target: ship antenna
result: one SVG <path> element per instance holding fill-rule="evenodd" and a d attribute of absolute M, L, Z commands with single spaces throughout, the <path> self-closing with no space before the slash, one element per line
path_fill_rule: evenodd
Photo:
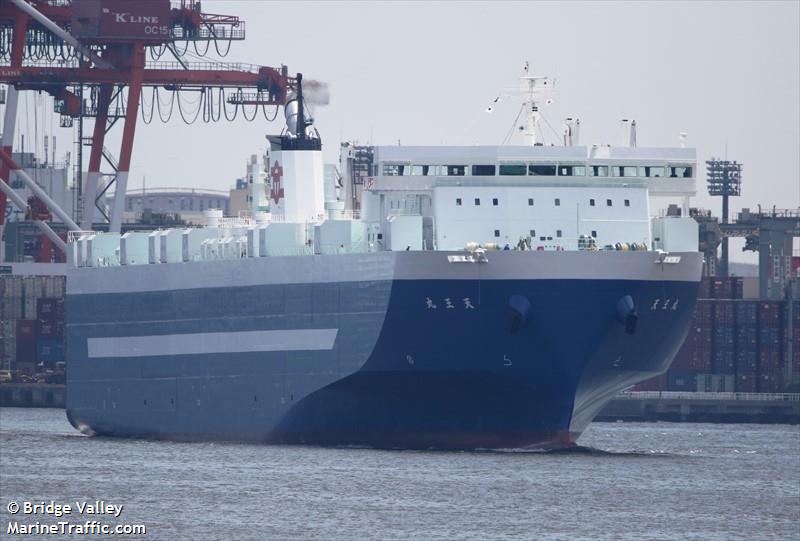
<path fill-rule="evenodd" d="M 541 146 L 544 142 L 543 134 L 541 128 L 541 116 L 540 107 L 542 98 L 547 106 L 553 102 L 552 98 L 547 97 L 555 86 L 555 80 L 545 76 L 531 75 L 529 71 L 529 63 L 526 61 L 524 68 L 524 75 L 519 78 L 522 83 L 523 105 L 523 109 L 526 115 L 525 124 L 520 128 L 524 135 L 526 144 L 532 146 Z"/>

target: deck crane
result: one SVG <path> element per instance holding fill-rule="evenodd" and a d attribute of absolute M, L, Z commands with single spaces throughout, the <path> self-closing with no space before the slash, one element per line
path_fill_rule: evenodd
<path fill-rule="evenodd" d="M 91 230 L 96 211 L 102 213 L 109 223 L 109 231 L 120 231 L 137 118 L 140 112 L 146 122 L 153 120 L 156 107 L 161 120 L 169 120 L 176 103 L 182 117 L 188 122 L 181 104 L 183 95 L 190 92 L 200 96 L 194 121 L 202 114 L 203 121 L 232 120 L 241 112 L 246 119 L 253 120 L 260 109 L 267 120 L 272 120 L 296 88 L 301 76 L 289 76 L 286 66 L 278 68 L 233 63 L 188 61 L 187 56 L 203 57 L 212 45 L 220 57 L 226 55 L 232 42 L 245 39 L 245 23 L 235 16 L 204 13 L 198 1 L 142 0 L 0 0 L 0 83 L 8 85 L 3 133 L 0 148 L 0 183 L 7 183 L 12 169 L 46 206 L 72 229 Z M 72 120 L 95 117 L 92 138 L 82 138 L 80 143 L 91 147 L 86 178 L 78 205 L 78 225 L 33 187 L 34 183 L 12 158 L 12 144 L 16 119 L 18 91 L 44 91 L 52 96 L 63 127 L 71 126 Z M 122 123 L 122 138 L 118 161 L 104 146 L 105 136 L 120 119 Z M 115 196 L 109 217 L 97 203 L 113 183 Z M 10 187 L 4 185 L 0 195 L 0 209 L 4 209 Z M 162 113 L 164 93 L 172 96 L 166 119 Z M 113 169 L 115 174 L 105 175 L 99 170 L 104 159 Z M 148 116 L 145 88 L 151 91 Z M 161 60 L 168 53 L 174 61 Z M 196 54 L 187 53 L 191 45 Z M 51 239 L 55 233 L 44 231 Z"/>

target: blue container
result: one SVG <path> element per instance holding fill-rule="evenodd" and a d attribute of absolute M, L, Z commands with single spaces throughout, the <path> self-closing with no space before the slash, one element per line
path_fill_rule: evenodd
<path fill-rule="evenodd" d="M 54 339 L 39 339 L 36 344 L 36 361 L 48 364 L 52 364 L 65 360 L 65 349 L 63 341 Z"/>

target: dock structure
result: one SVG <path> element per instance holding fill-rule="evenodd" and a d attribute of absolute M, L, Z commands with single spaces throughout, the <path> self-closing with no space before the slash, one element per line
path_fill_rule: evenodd
<path fill-rule="evenodd" d="M 800 424 L 800 393 L 673 392 L 643 391 L 641 392 L 622 392 L 604 408 L 595 420 L 600 421 L 638 421 L 643 422 L 662 421 L 685 422 L 742 423 Z"/>
<path fill-rule="evenodd" d="M 66 387 L 62 384 L 15 383 L 5 383 L 0 385 L 0 407 L 22 407 L 45 408 L 64 408 L 66 399 Z"/>

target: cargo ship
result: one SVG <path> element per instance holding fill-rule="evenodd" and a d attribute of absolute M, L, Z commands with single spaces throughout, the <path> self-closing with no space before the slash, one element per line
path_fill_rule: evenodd
<path fill-rule="evenodd" d="M 320 137 L 304 109 L 301 81 L 285 108 L 286 126 L 281 136 L 271 136 L 265 162 L 267 182 L 253 191 L 269 197 L 270 213 L 261 212 L 255 200 L 252 216 L 228 218 L 210 209 L 205 227 L 124 233 L 70 233 L 67 269 L 67 417 L 74 427 L 87 434 L 184 440 L 225 440 L 420 449 L 553 448 L 572 446 L 599 410 L 620 390 L 666 371 L 688 333 L 703 268 L 695 221 L 683 211 L 650 218 L 650 196 L 681 196 L 686 207 L 695 190 L 696 157 L 694 148 L 637 148 L 635 122 L 623 122 L 625 145 L 579 145 L 580 121 L 567 118 L 561 146 L 543 145 L 539 110 L 550 79 L 526 74 L 522 79 L 525 145 L 477 146 L 341 146 L 341 179 L 324 178 Z"/>

